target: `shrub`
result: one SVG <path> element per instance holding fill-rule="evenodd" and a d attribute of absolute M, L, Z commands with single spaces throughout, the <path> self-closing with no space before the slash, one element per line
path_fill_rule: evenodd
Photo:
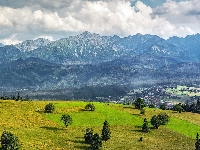
<path fill-rule="evenodd" d="M 85 110 L 92 111 L 96 110 L 95 109 L 95 108 L 94 104 L 89 103 L 90 104 L 88 104 L 85 106 Z"/>
<path fill-rule="evenodd" d="M 45 113 L 52 113 L 54 110 L 55 109 L 53 104 L 51 103 L 50 103 L 46 105 L 45 108 Z"/>
<path fill-rule="evenodd" d="M 1 136 L 1 142 L 2 150 L 17 150 L 19 149 L 18 138 L 13 134 L 9 132 L 5 131 L 4 131 Z"/>

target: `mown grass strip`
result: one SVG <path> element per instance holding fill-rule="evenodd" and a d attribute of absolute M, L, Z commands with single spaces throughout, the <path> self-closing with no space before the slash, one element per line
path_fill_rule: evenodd
<path fill-rule="evenodd" d="M 174 131 L 178 132 L 187 136 L 191 138 L 195 139 L 196 135 L 197 131 L 198 132 L 200 133 L 200 126 L 193 124 L 184 120 L 182 120 L 175 118 L 170 118 L 170 122 L 166 125 L 166 127 Z"/>
<path fill-rule="evenodd" d="M 108 121 L 110 125 L 126 125 L 141 126 L 143 121 L 143 119 L 126 112 L 109 107 L 109 105 L 101 103 L 94 103 L 96 110 L 94 111 L 85 111 L 81 110 L 78 112 L 73 112 L 67 113 L 72 117 L 73 121 L 73 122 L 71 126 L 102 126 L 103 122 L 106 120 Z M 46 117 L 51 120 L 61 125 L 63 125 L 61 121 L 60 122 L 60 118 L 62 114 L 47 114 Z M 66 105 L 66 109 L 70 107 L 72 107 Z M 63 104 L 62 107 L 64 106 Z"/>

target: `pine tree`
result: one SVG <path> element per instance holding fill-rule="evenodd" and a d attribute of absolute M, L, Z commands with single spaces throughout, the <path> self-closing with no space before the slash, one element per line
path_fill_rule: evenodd
<path fill-rule="evenodd" d="M 147 119 L 145 117 L 144 122 L 142 126 L 142 131 L 147 133 L 148 131 L 149 133 L 149 129 Z"/>
<path fill-rule="evenodd" d="M 200 150 L 200 145 L 199 134 L 197 133 L 196 137 L 195 150 Z"/>
<path fill-rule="evenodd" d="M 102 136 L 102 140 L 105 141 L 109 140 L 110 138 L 110 134 L 111 134 L 109 126 L 109 123 L 106 121 L 105 120 L 102 131 L 102 135 L 100 136 Z"/>

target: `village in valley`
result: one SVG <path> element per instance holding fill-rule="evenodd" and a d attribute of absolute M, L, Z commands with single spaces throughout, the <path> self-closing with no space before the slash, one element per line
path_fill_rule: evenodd
<path fill-rule="evenodd" d="M 164 105 L 166 109 L 172 109 L 175 104 L 180 104 L 178 103 L 185 104 L 189 104 L 196 103 L 197 99 L 200 98 L 200 88 L 197 86 L 191 86 L 171 85 L 158 85 L 160 86 L 155 86 L 147 88 L 141 88 L 134 90 L 130 90 L 127 94 L 127 95 L 119 97 L 120 98 L 112 97 L 97 97 L 97 100 L 100 101 L 107 101 L 115 103 L 128 104 L 133 104 L 136 99 L 138 98 L 142 98 L 147 106 L 153 106 L 157 108 L 160 108 L 161 105 Z"/>

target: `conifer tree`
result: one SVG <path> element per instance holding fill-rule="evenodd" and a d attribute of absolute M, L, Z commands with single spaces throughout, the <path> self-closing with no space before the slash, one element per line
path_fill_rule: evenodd
<path fill-rule="evenodd" d="M 149 133 L 149 129 L 147 119 L 145 117 L 144 122 L 142 126 L 142 131 L 147 133 L 148 131 Z"/>
<path fill-rule="evenodd" d="M 100 136 L 102 136 L 102 140 L 105 141 L 109 140 L 110 138 L 110 134 L 111 134 L 109 126 L 109 123 L 106 121 L 105 120 L 102 131 L 102 135 Z"/>
<path fill-rule="evenodd" d="M 196 137 L 195 150 L 200 150 L 200 145 L 199 134 L 197 133 Z"/>

